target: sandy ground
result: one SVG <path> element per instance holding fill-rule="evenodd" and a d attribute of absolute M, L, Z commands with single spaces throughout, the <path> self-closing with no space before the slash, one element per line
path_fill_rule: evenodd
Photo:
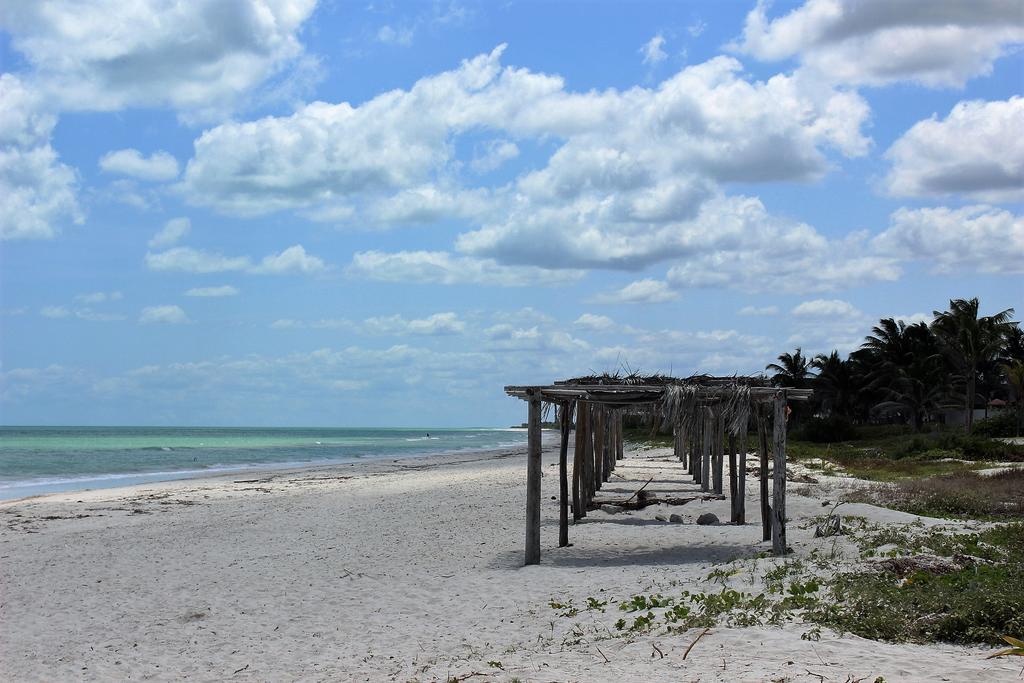
<path fill-rule="evenodd" d="M 699 632 L 609 638 L 617 613 L 583 612 L 572 618 L 560 617 L 549 602 L 624 599 L 640 591 L 715 590 L 706 577 L 716 563 L 729 562 L 752 574 L 773 566 L 775 559 L 755 559 L 763 551 L 756 500 L 748 500 L 748 525 L 697 526 L 693 520 L 706 511 L 728 520 L 727 501 L 697 501 L 671 509 L 654 507 L 628 514 L 591 513 L 585 522 L 570 528 L 571 547 L 557 549 L 556 459 L 549 449 L 544 455 L 542 565 L 522 567 L 526 460 L 521 452 L 456 456 L 170 483 L 58 495 L 0 504 L 0 680 L 178 680 L 485 681 L 876 681 L 1017 681 L 1020 664 L 983 658 L 989 650 L 944 646 L 891 645 L 823 632 L 819 642 L 800 639 L 808 627 L 712 629 L 682 658 Z M 662 450 L 628 455 L 603 494 L 626 497 L 653 476 L 649 490 L 690 495 L 697 489 Z M 817 497 L 791 496 L 789 542 L 799 556 L 831 543 L 800 526 L 822 512 L 829 485 Z M 881 521 L 910 521 L 915 517 L 865 505 L 846 505 L 843 511 Z M 662 523 L 653 517 L 681 513 L 685 523 Z"/>

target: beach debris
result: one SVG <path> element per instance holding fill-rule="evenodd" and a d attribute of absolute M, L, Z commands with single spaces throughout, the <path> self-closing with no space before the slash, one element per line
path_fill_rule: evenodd
<path fill-rule="evenodd" d="M 843 534 L 841 519 L 841 515 L 830 514 L 822 524 L 816 526 L 814 536 L 816 538 L 830 537 Z"/>
<path fill-rule="evenodd" d="M 685 660 L 690 652 L 699 640 L 710 632 L 710 628 L 705 628 L 703 632 L 701 632 L 687 648 L 683 655 L 682 659 Z"/>
<path fill-rule="evenodd" d="M 653 480 L 653 476 L 643 484 L 643 485 L 628 498 L 626 500 L 627 503 L 635 497 L 640 501 L 645 501 L 648 497 L 645 493 L 643 496 L 644 490 Z"/>
<path fill-rule="evenodd" d="M 669 517 L 669 521 L 673 523 L 682 523 L 685 521 L 681 515 L 673 513 Z"/>
<path fill-rule="evenodd" d="M 703 513 L 698 517 L 696 521 L 698 525 L 716 525 L 720 523 L 718 517 L 713 513 Z"/>
<path fill-rule="evenodd" d="M 664 522 L 668 522 L 669 518 L 662 514 L 658 514 L 654 516 L 656 520 Z"/>
<path fill-rule="evenodd" d="M 923 572 L 934 575 L 941 575 L 980 565 L 992 565 L 991 561 L 965 554 L 956 554 L 950 557 L 946 557 L 929 554 L 921 554 L 912 556 L 888 558 L 877 561 L 876 566 L 902 577 L 908 577 L 918 572 Z"/>
<path fill-rule="evenodd" d="M 615 514 L 623 512 L 623 508 L 621 506 L 610 504 L 600 504 L 600 510 L 609 514 Z"/>

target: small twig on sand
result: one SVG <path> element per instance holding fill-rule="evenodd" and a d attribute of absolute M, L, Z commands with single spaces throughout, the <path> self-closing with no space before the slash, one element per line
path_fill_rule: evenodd
<path fill-rule="evenodd" d="M 660 658 L 664 658 L 665 656 L 664 654 L 657 645 L 652 643 L 652 646 L 653 650 L 657 652 L 660 656 Z M 652 650 L 651 656 L 653 659 L 654 653 Z"/>
<path fill-rule="evenodd" d="M 628 502 L 638 495 L 642 491 L 652 482 L 654 477 L 652 476 L 641 488 L 636 491 L 628 498 L 627 498 L 625 502 Z"/>
<path fill-rule="evenodd" d="M 692 649 L 701 638 L 710 632 L 710 628 L 706 628 L 702 633 L 698 635 L 696 639 L 690 644 L 684 653 L 682 659 L 685 660 Z"/>
<path fill-rule="evenodd" d="M 234 671 L 232 675 L 235 675 L 248 669 L 250 665 L 251 664 L 248 664 L 243 667 L 239 669 Z"/>
<path fill-rule="evenodd" d="M 824 683 L 826 676 L 821 674 L 819 674 L 812 672 L 809 669 L 805 669 L 810 676 L 813 676 L 818 678 L 820 683 Z"/>
<path fill-rule="evenodd" d="M 605 660 L 605 663 L 610 663 L 610 661 L 605 654 L 601 651 L 599 647 L 598 646 L 597 650 Z"/>

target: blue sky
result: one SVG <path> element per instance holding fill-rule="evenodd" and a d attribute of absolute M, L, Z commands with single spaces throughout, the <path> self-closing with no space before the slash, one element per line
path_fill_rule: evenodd
<path fill-rule="evenodd" d="M 523 406 L 502 394 L 503 384 L 540 382 L 590 371 L 757 372 L 785 350 L 849 352 L 880 317 L 926 319 L 951 298 L 979 296 L 986 311 L 1024 307 L 1024 10 L 1017 1 L 859 2 L 354 3 L 306 0 L 55 2 L 9 4 L 0 11 L 0 417 L 5 424 L 376 425 L 501 426 L 522 420 Z"/>

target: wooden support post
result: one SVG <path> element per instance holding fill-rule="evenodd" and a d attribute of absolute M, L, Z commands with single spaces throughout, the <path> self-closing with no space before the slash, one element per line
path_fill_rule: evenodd
<path fill-rule="evenodd" d="M 528 453 L 525 562 L 526 566 L 540 563 L 540 509 L 542 468 L 541 457 L 541 393 L 533 388 L 527 391 L 528 399 Z"/>
<path fill-rule="evenodd" d="M 586 505 L 583 501 L 583 459 L 585 452 L 584 440 L 586 436 L 586 404 L 579 401 L 577 405 L 576 428 L 573 467 L 572 498 L 573 515 L 574 521 L 582 518 L 585 514 Z"/>
<path fill-rule="evenodd" d="M 559 459 L 559 547 L 564 547 L 568 545 L 568 467 L 567 459 L 569 436 L 572 418 L 573 402 L 567 401 L 561 404 L 561 439 Z"/>
<path fill-rule="evenodd" d="M 594 493 L 593 486 L 593 443 L 594 421 L 594 406 L 591 402 L 586 404 L 586 419 L 587 429 L 584 442 L 583 467 L 583 477 L 582 481 L 583 495 L 583 505 L 581 516 L 585 517 Z"/>
<path fill-rule="evenodd" d="M 730 497 L 730 508 L 731 512 L 730 519 L 731 523 L 736 523 L 738 519 L 738 477 L 736 469 L 737 462 L 736 441 L 736 436 L 732 434 L 728 434 L 727 441 L 728 466 Z"/>
<path fill-rule="evenodd" d="M 674 436 L 673 445 L 673 454 L 678 460 L 682 461 L 681 435 L 679 425 L 675 425 L 673 432 Z"/>
<path fill-rule="evenodd" d="M 620 411 L 617 415 L 617 422 L 616 420 L 617 428 L 617 459 L 624 459 L 624 414 Z"/>
<path fill-rule="evenodd" d="M 701 480 L 701 457 L 700 445 L 702 442 L 702 420 L 699 414 L 699 410 L 695 410 L 691 417 L 693 426 L 693 431 L 691 439 L 690 448 L 691 473 L 694 482 L 698 484 Z"/>
<path fill-rule="evenodd" d="M 704 430 L 702 447 L 701 486 L 702 491 L 707 492 L 710 490 L 711 480 L 711 460 L 712 444 L 714 429 L 714 424 L 710 409 L 705 409 L 703 422 Z"/>
<path fill-rule="evenodd" d="M 714 443 L 713 462 L 713 493 L 721 495 L 723 492 L 723 465 L 724 443 L 724 419 L 720 410 L 716 412 L 713 424 L 714 432 L 713 445 Z"/>
<path fill-rule="evenodd" d="M 771 512 L 769 500 L 768 477 L 768 463 L 767 408 L 762 404 L 757 404 L 757 417 L 759 441 L 759 475 L 761 512 L 763 541 L 771 541 Z"/>
<path fill-rule="evenodd" d="M 615 465 L 614 441 L 612 441 L 611 436 L 612 429 L 611 422 L 611 411 L 605 407 L 603 416 L 604 424 L 604 466 L 601 470 L 601 481 L 604 482 L 611 478 L 611 470 Z"/>
<path fill-rule="evenodd" d="M 605 430 L 604 407 L 599 405 L 594 405 L 594 474 L 593 489 L 595 492 L 601 489 L 601 484 L 604 480 L 605 454 Z"/>
<path fill-rule="evenodd" d="M 745 502 L 746 480 L 747 440 L 748 440 L 747 425 L 743 425 L 739 438 L 738 472 L 737 489 L 738 496 L 737 505 L 737 516 L 736 523 L 741 525 L 745 523 Z"/>
<path fill-rule="evenodd" d="M 786 394 L 785 390 L 781 390 L 775 395 L 774 403 L 773 446 L 773 485 L 772 522 L 772 535 L 773 555 L 782 556 L 786 554 L 786 507 L 785 502 L 786 490 Z"/>

